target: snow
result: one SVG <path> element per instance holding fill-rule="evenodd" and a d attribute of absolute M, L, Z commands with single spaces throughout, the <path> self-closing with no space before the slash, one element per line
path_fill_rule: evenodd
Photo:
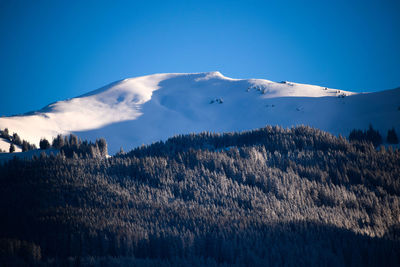
<path fill-rule="evenodd" d="M 37 145 L 43 136 L 50 140 L 58 134 L 74 133 L 84 139 L 94 140 L 101 137 L 107 138 L 110 154 L 118 152 L 121 146 L 127 151 L 137 146 L 154 142 L 178 134 L 206 131 L 218 132 L 246 130 L 262 127 L 268 124 L 289 127 L 302 124 L 316 127 L 334 134 L 347 136 L 353 128 L 366 129 L 370 123 L 385 137 L 388 129 L 394 127 L 400 134 L 400 101 L 400 88 L 376 93 L 361 94 L 318 86 L 286 82 L 275 82 L 259 79 L 234 79 L 223 76 L 220 72 L 203 73 L 181 74 L 175 73 L 150 75 L 118 81 L 79 97 L 54 103 L 36 112 L 19 116 L 0 118 L 0 129 L 9 128 L 10 132 L 16 132 L 21 138 Z M 223 99 L 223 103 L 215 102 L 216 99 Z"/>
<path fill-rule="evenodd" d="M 7 140 L 3 138 L 0 138 L 0 149 L 3 151 L 9 152 L 10 144 L 11 143 Z M 21 152 L 22 150 L 19 146 L 15 145 L 15 152 Z"/>
<path fill-rule="evenodd" d="M 255 90 L 259 91 L 263 94 L 263 98 L 291 97 L 313 97 L 336 96 L 343 95 L 347 96 L 356 94 L 353 92 L 345 91 L 336 89 L 332 89 L 313 85 L 301 84 L 290 82 L 285 81 L 285 82 L 278 83 L 265 80 L 251 80 L 253 86 L 248 88 L 248 91 Z"/>

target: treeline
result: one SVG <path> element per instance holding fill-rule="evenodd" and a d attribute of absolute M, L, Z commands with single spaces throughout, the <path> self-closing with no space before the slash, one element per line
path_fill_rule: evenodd
<path fill-rule="evenodd" d="M 207 266 L 229 265 L 242 266 L 400 266 L 400 150 L 391 148 L 378 150 L 369 142 L 349 142 L 344 138 L 338 138 L 328 133 L 308 127 L 285 129 L 278 127 L 266 127 L 261 129 L 239 133 L 214 134 L 207 133 L 178 136 L 110 158 L 66 157 L 61 154 L 41 157 L 28 161 L 14 159 L 0 166 L 0 265 L 27 264 L 45 266 Z M 19 244 L 16 250 L 11 249 Z"/>
<path fill-rule="evenodd" d="M 5 139 L 9 141 L 10 143 L 10 147 L 8 152 L 12 153 L 15 152 L 15 145 L 20 146 L 23 152 L 31 150 L 37 149 L 36 145 L 35 144 L 31 144 L 27 141 L 25 140 L 21 140 L 21 139 L 17 133 L 12 133 L 14 134 L 10 135 L 8 128 L 3 129 L 5 130 L 0 130 L 0 137 Z"/>
<path fill-rule="evenodd" d="M 51 143 L 45 138 L 42 138 L 39 143 L 39 149 L 44 150 L 53 148 L 59 150 L 62 156 L 69 158 L 91 158 L 104 157 L 108 155 L 108 149 L 107 144 L 105 139 L 103 138 L 98 139 L 94 142 L 83 141 L 74 134 L 71 134 L 67 136 L 58 135 L 53 139 Z M 0 137 L 10 141 L 11 142 L 9 152 L 11 153 L 15 152 L 15 145 L 21 146 L 23 152 L 37 149 L 36 145 L 33 145 L 26 141 L 21 139 L 17 133 L 13 133 L 13 135 L 10 135 L 8 130 L 6 127 L 5 130 L 0 130 Z"/>
<path fill-rule="evenodd" d="M 145 145 L 138 147 L 127 153 L 119 156 L 123 157 L 164 156 L 173 156 L 177 153 L 192 150 L 206 150 L 215 151 L 228 150 L 232 147 L 256 146 L 261 145 L 269 152 L 280 151 L 284 153 L 295 150 L 319 150 L 326 151 L 332 149 L 348 149 L 350 145 L 345 138 L 341 137 L 338 138 L 326 132 L 306 126 L 300 126 L 288 130 L 281 127 L 266 126 L 266 127 L 254 130 L 241 132 L 217 133 L 205 132 L 197 134 L 179 135 L 172 137 L 165 141 L 156 142 L 150 145 Z"/>
<path fill-rule="evenodd" d="M 353 129 L 349 135 L 349 139 L 352 143 L 354 141 L 363 142 L 370 142 L 376 147 L 382 144 L 383 140 L 381 134 L 370 125 L 368 130 Z M 391 144 L 398 144 L 399 142 L 397 134 L 394 128 L 390 129 L 389 129 L 387 134 L 386 143 Z"/>
<path fill-rule="evenodd" d="M 40 144 L 40 149 L 47 149 L 52 148 L 60 150 L 61 156 L 64 156 L 68 158 L 91 158 L 106 157 L 108 154 L 108 149 L 106 141 L 104 138 L 97 139 L 94 143 L 86 141 L 87 140 L 83 141 L 74 134 L 70 134 L 69 136 L 65 136 L 59 135 L 54 138 L 51 145 L 46 139 L 41 139 Z"/>

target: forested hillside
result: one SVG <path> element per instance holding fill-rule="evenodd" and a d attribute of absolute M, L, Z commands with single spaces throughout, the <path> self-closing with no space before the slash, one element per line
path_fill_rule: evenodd
<path fill-rule="evenodd" d="M 68 157 L 63 153 L 53 156 L 44 156 L 27 161 L 12 160 L 0 166 L 0 263 L 6 265 L 27 264 L 45 266 L 113 266 L 117 265 L 156 266 L 210 266 L 223 265 L 254 266 L 400 266 L 400 151 L 382 147 L 376 149 L 371 143 L 363 142 L 350 143 L 344 138 L 338 138 L 328 133 L 308 127 L 285 129 L 270 126 L 253 131 L 221 134 L 206 133 L 178 136 L 109 158 Z"/>

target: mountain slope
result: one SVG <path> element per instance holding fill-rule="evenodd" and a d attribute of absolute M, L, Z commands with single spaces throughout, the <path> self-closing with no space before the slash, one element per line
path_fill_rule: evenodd
<path fill-rule="evenodd" d="M 9 141 L 5 139 L 0 137 L 0 150 L 8 152 L 10 147 L 10 141 Z M 21 152 L 22 150 L 19 146 L 15 145 L 15 152 Z"/>
<path fill-rule="evenodd" d="M 37 157 L 30 161 L 13 160 L 0 165 L 0 266 L 380 266 L 400 266 L 400 150 L 377 150 L 369 144 L 350 143 L 344 139 L 310 127 L 298 127 L 287 130 L 268 126 L 257 130 L 224 134 L 194 134 L 178 136 L 149 146 L 140 147 L 126 154 L 102 160 L 95 158 Z M 32 245 L 20 248 L 24 242 Z M 17 264 L 17 260 L 29 262 Z"/>
<path fill-rule="evenodd" d="M 400 131 L 400 114 L 398 110 L 400 95 L 399 89 L 367 94 L 359 94 L 316 86 L 285 82 L 278 83 L 266 80 L 254 79 L 233 79 L 225 77 L 219 72 L 190 74 L 158 74 L 122 80 L 76 98 L 51 104 L 39 111 L 19 116 L 0 118 L 0 128 L 9 128 L 10 132 L 17 132 L 22 138 L 37 144 L 41 137 L 51 138 L 59 133 L 66 134 L 73 132 L 83 138 L 92 139 L 105 136 L 109 144 L 109 151 L 113 153 L 119 150 L 120 146 L 129 149 L 142 144 L 146 144 L 178 134 L 193 132 L 210 131 L 219 132 L 252 129 L 269 124 L 287 127 L 302 124 L 313 126 L 337 134 L 347 135 L 354 128 L 367 128 L 370 123 L 384 134 L 391 126 Z"/>

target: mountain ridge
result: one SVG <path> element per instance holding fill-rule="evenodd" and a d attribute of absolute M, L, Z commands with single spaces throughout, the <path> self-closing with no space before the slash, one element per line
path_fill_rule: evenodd
<path fill-rule="evenodd" d="M 249 130 L 269 124 L 289 127 L 302 124 L 313 126 L 332 133 L 346 135 L 354 128 L 367 128 L 370 123 L 383 133 L 393 127 L 400 131 L 400 114 L 397 108 L 400 104 L 395 101 L 400 98 L 400 88 L 374 93 L 357 93 L 312 85 L 308 85 L 291 82 L 276 82 L 259 79 L 235 79 L 223 76 L 219 71 L 197 73 L 161 73 L 120 80 L 74 98 L 55 102 L 35 112 L 23 115 L 0 118 L 0 128 L 9 128 L 10 132 L 17 132 L 22 138 L 34 143 L 39 143 L 40 138 L 50 139 L 58 134 L 74 133 L 83 138 L 93 140 L 99 137 L 104 137 L 108 140 L 111 154 L 117 152 L 121 146 L 128 149 L 143 144 L 148 144 L 178 134 L 207 131 L 226 131 Z"/>

